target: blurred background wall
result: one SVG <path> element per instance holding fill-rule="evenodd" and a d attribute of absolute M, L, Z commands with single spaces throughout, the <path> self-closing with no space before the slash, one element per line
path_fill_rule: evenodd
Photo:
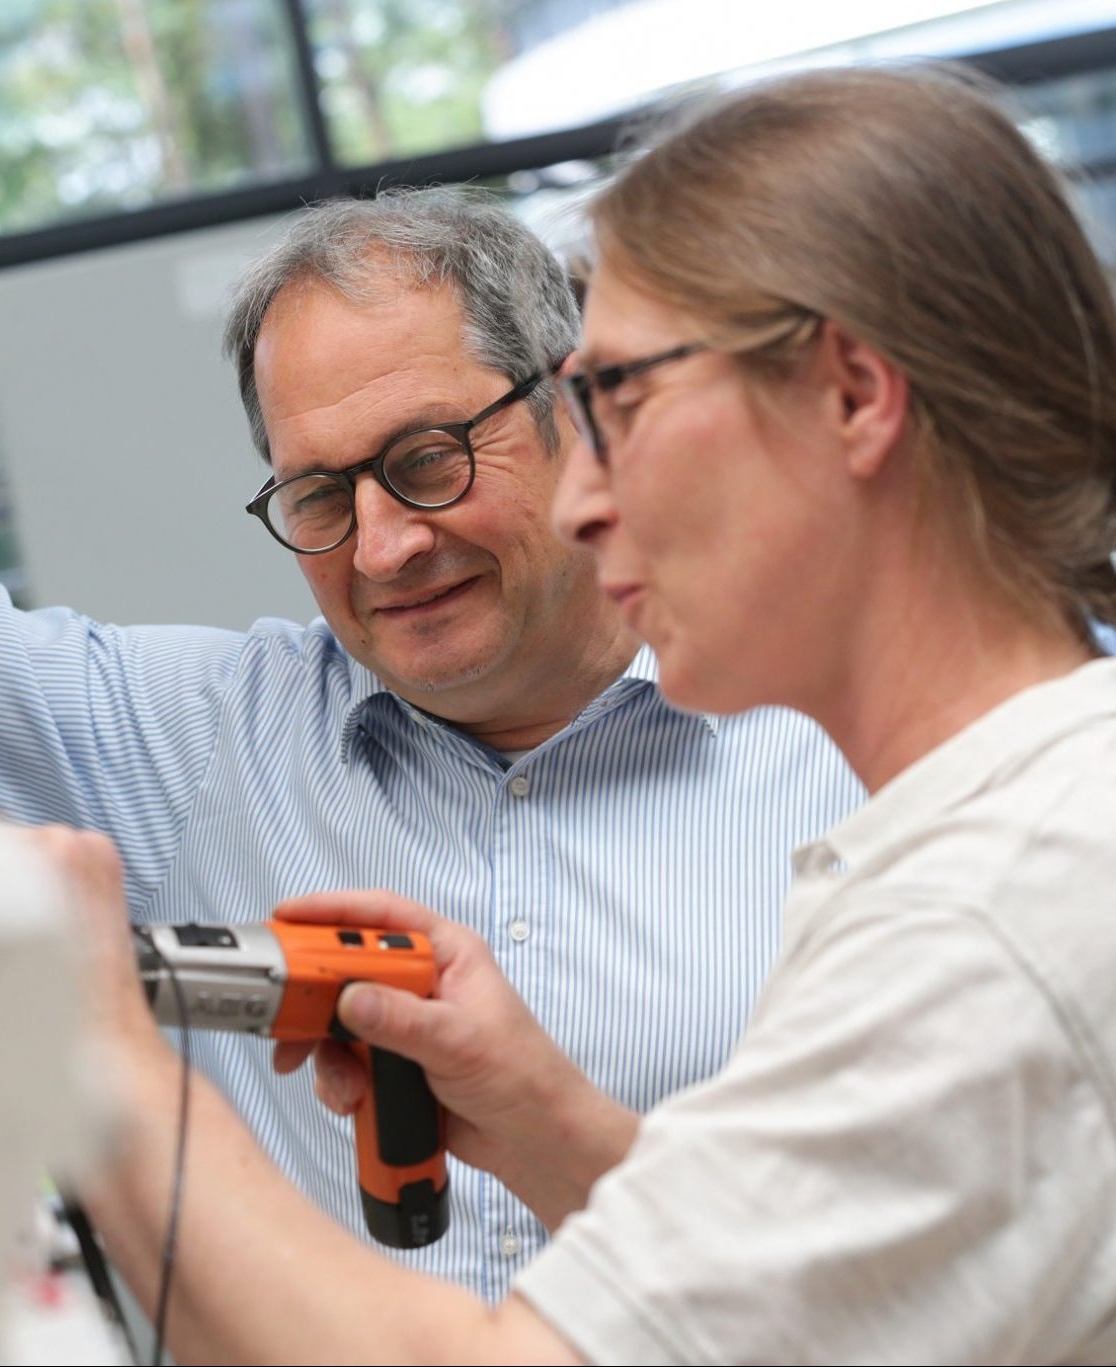
<path fill-rule="evenodd" d="M 308 619 L 314 607 L 293 555 L 286 554 L 242 508 L 267 474 L 249 441 L 232 368 L 219 357 L 223 296 L 236 273 L 266 240 L 273 220 L 252 220 L 28 265 L 0 273 L 0 449 L 6 469 L 17 586 L 24 600 L 37 605 L 66 603 L 101 620 L 128 622 L 204 622 L 241 628 L 262 614 Z"/>

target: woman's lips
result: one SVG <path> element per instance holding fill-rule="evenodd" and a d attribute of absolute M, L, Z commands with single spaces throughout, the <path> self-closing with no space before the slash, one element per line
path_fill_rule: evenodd
<path fill-rule="evenodd" d="M 643 597 L 644 590 L 642 585 L 630 583 L 602 583 L 600 587 L 603 593 L 610 599 L 616 603 L 625 617 L 630 617 Z"/>

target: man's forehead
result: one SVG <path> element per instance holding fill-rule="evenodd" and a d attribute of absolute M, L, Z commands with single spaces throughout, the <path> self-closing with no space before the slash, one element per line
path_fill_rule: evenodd
<path fill-rule="evenodd" d="M 313 385 L 342 392 L 410 368 L 448 376 L 471 367 L 461 311 L 453 291 L 437 285 L 395 290 L 370 301 L 354 301 L 326 282 L 316 281 L 289 285 L 275 297 L 263 321 L 256 348 L 255 373 L 261 397 L 280 402 L 284 393 Z"/>
<path fill-rule="evenodd" d="M 314 272 L 306 271 L 289 280 L 277 290 L 265 312 L 260 334 L 285 318 L 310 312 L 324 312 L 371 322 L 384 315 L 406 314 L 417 319 L 432 314 L 452 318 L 459 324 L 464 317 L 458 291 L 451 281 L 422 280 L 386 264 L 341 283 L 330 280 Z"/>

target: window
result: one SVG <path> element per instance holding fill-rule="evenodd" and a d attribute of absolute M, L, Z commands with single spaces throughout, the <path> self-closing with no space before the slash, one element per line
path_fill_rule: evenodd
<path fill-rule="evenodd" d="M 311 147 L 300 102 L 293 41 L 283 7 L 270 0 L 4 0 L 0 18 L 0 232 L 19 232 L 71 217 L 88 217 L 304 173 L 312 164 Z"/>

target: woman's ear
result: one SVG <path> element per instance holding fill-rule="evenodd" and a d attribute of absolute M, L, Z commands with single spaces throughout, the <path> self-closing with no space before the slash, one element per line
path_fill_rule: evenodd
<path fill-rule="evenodd" d="M 819 358 L 823 378 L 829 387 L 849 473 L 858 478 L 871 478 L 879 472 L 904 434 L 909 407 L 909 388 L 906 378 L 876 350 L 828 319 L 820 339 Z"/>

